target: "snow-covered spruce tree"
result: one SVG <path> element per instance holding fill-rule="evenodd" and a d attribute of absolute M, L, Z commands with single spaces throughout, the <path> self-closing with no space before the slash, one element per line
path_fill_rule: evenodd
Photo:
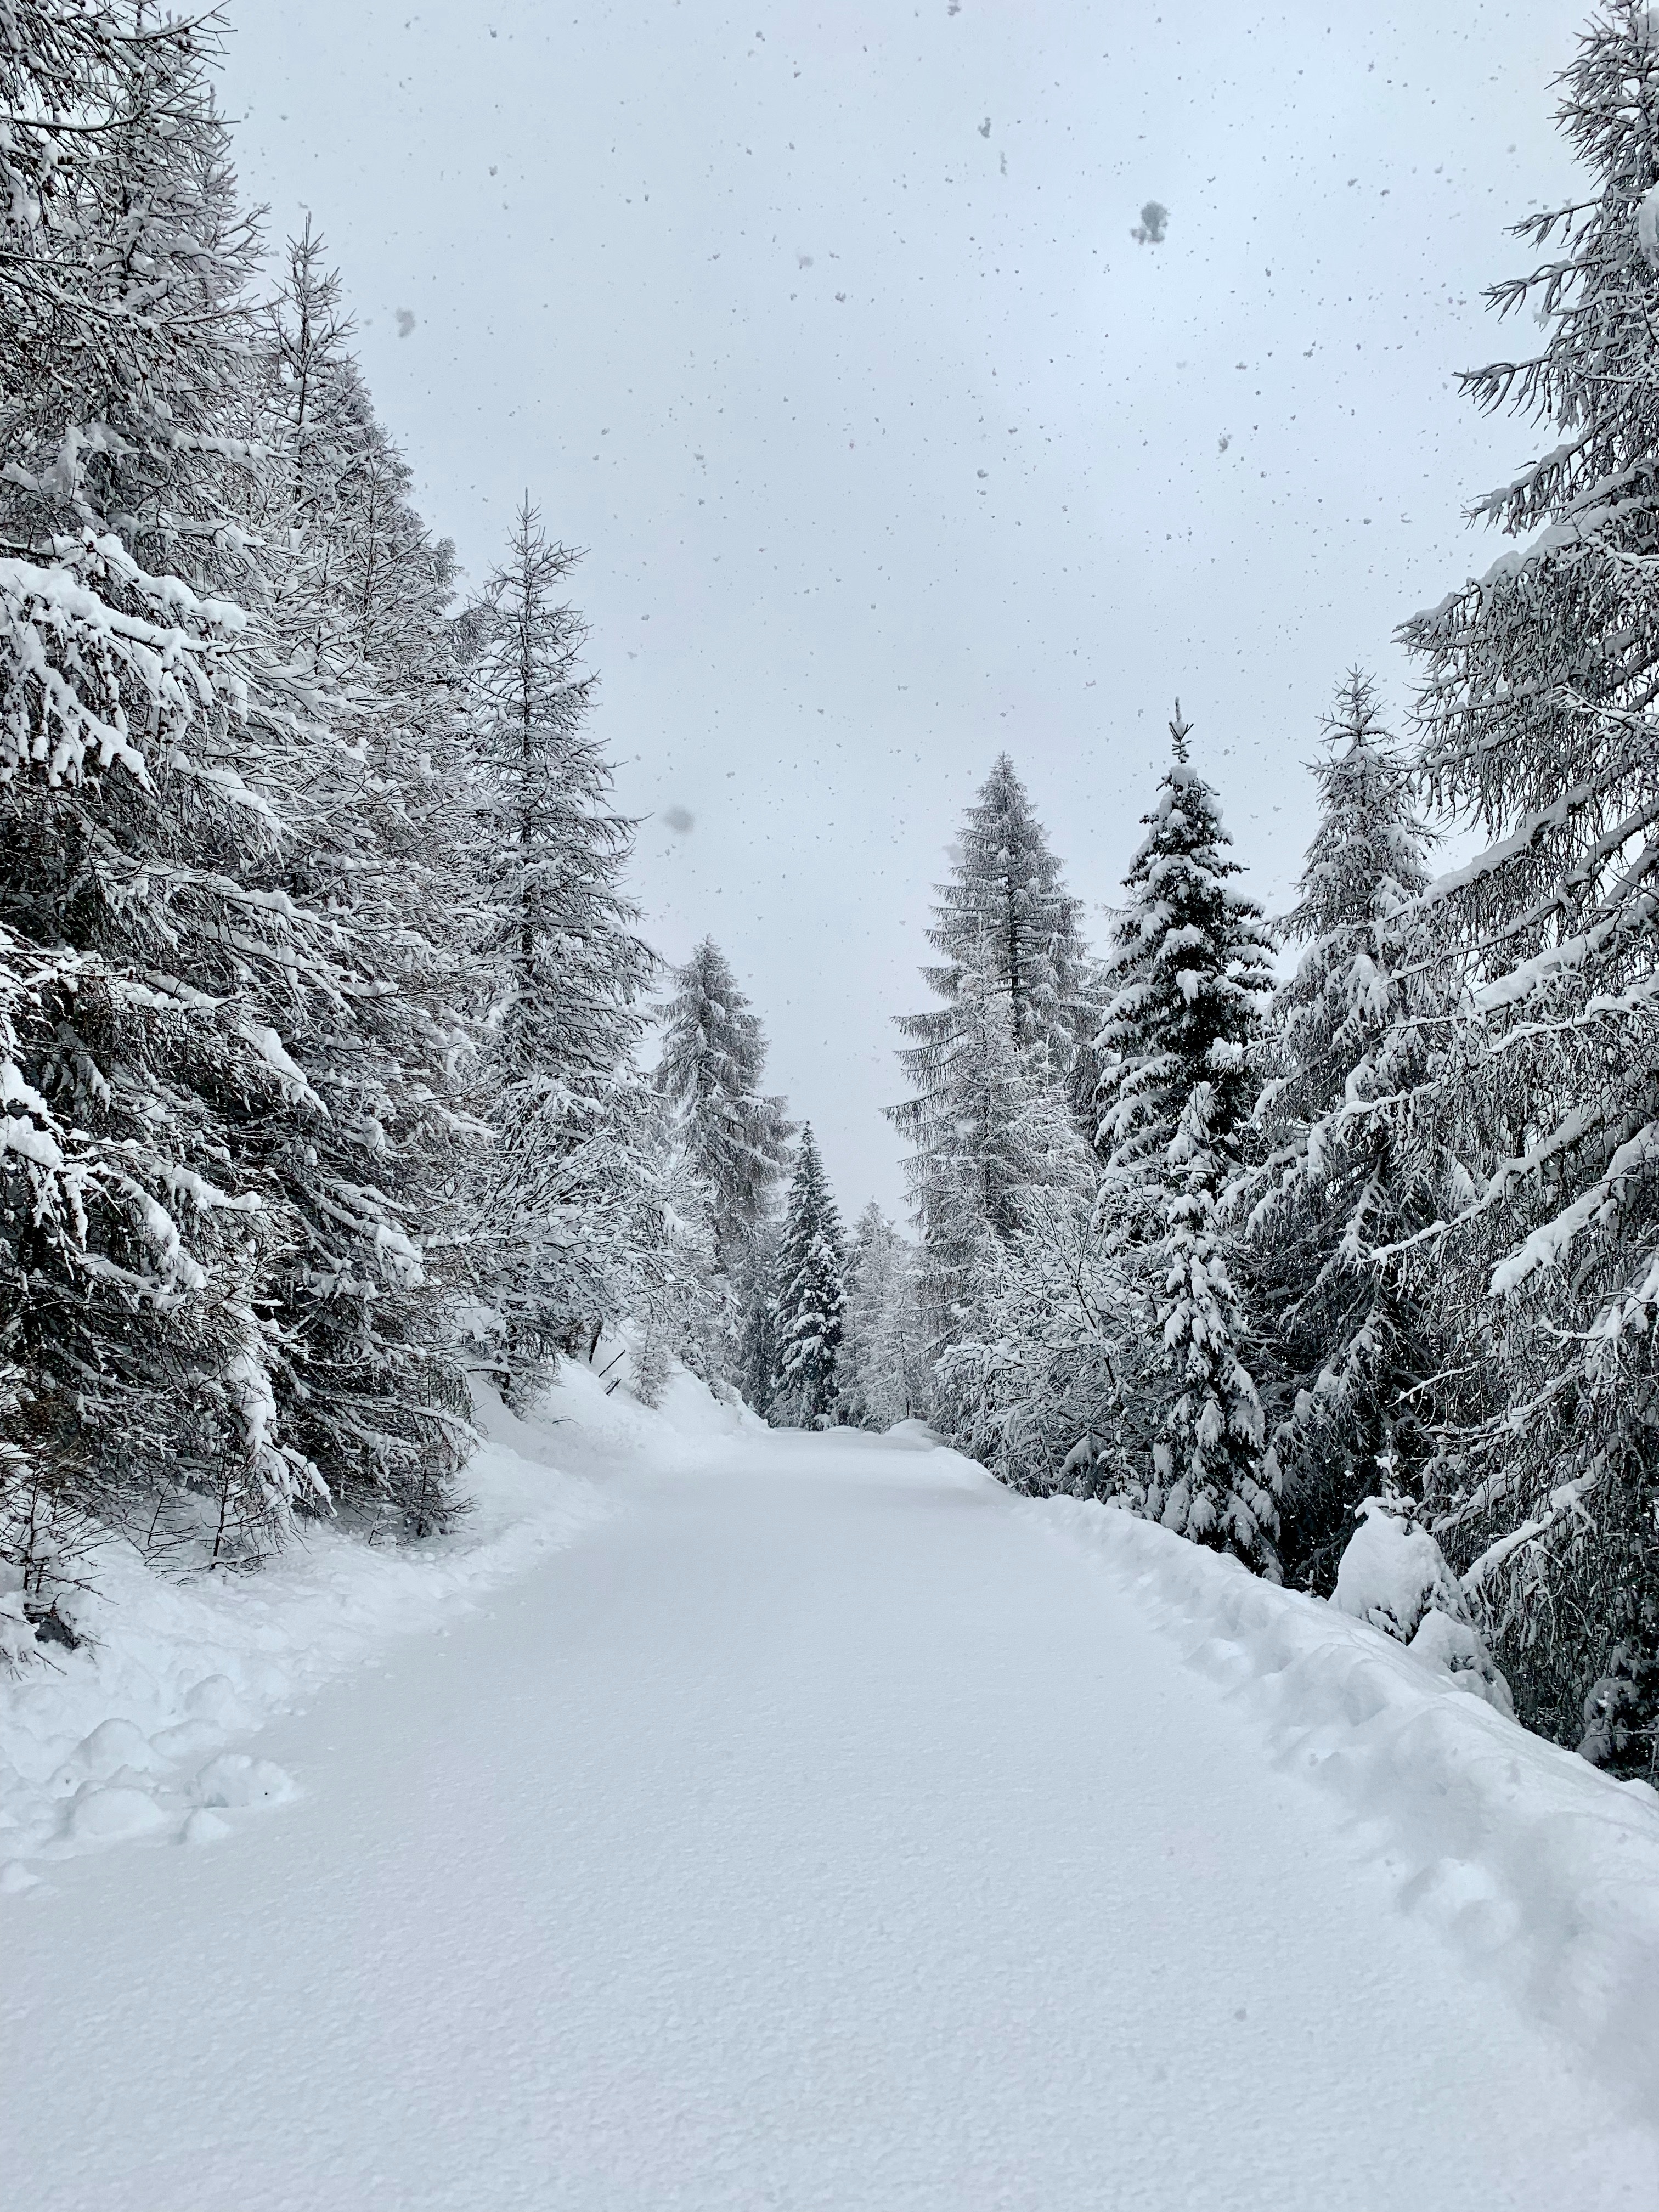
<path fill-rule="evenodd" d="M 266 1264 L 291 1227 L 236 1140 L 286 1097 L 295 1073 L 270 1017 L 249 1004 L 249 980 L 290 976 L 304 957 L 304 926 L 270 888 L 283 847 L 247 714 L 251 629 L 234 595 L 256 599 L 262 582 L 239 523 L 252 459 L 239 434 L 246 391 L 252 234 L 235 208 L 224 131 L 210 101 L 211 25 L 167 22 L 114 0 L 108 6 L 14 7 L 0 44 L 11 184 L 0 266 L 0 909 L 10 963 L 29 980 L 14 1015 L 15 1079 L 74 1137 L 73 1206 L 46 1222 L 9 1179 L 0 1249 L 0 1332 L 20 1381 L 13 1439 L 37 1472 L 104 1516 L 183 1484 L 213 1498 L 216 1552 L 260 1541 L 299 1499 L 322 1496 L 316 1470 L 278 1432 L 273 1390 L 274 1328 L 259 1296 Z"/>
<path fill-rule="evenodd" d="M 1206 1123 L 1212 1145 L 1231 1145 L 1253 1103 L 1255 1080 L 1249 1051 L 1272 984 L 1272 941 L 1255 904 L 1233 885 L 1240 866 L 1225 854 L 1231 841 L 1222 824 L 1216 794 L 1189 761 L 1188 724 L 1177 707 L 1170 728 L 1173 757 L 1145 823 L 1147 832 L 1126 878 L 1127 905 L 1116 915 L 1103 966 L 1109 995 L 1096 1047 L 1103 1060 L 1095 1144 L 1108 1169 L 1108 1200 L 1131 1206 L 1137 1185 L 1157 1204 L 1165 1187 L 1166 1160 L 1190 1097 L 1201 1083 L 1212 1090 Z"/>
<path fill-rule="evenodd" d="M 627 1310 L 629 1289 L 617 1231 L 637 1201 L 641 1078 L 630 1062 L 652 965 L 621 884 L 632 828 L 611 805 L 611 773 L 587 726 L 593 678 L 580 671 L 584 626 L 560 595 L 575 556 L 548 540 L 527 498 L 520 512 L 507 558 L 487 582 L 479 622 L 484 641 L 474 674 L 486 842 L 483 884 L 490 914 L 480 950 L 500 982 L 481 1070 L 480 1102 L 495 1138 L 476 1206 L 476 1244 L 496 1322 L 490 1358 L 510 1388 L 533 1382 L 561 1348 L 572 1350 Z"/>
<path fill-rule="evenodd" d="M 778 1255 L 775 1298 L 775 1382 L 768 1413 L 775 1426 L 828 1426 L 837 1411 L 846 1258 L 842 1227 L 810 1125 L 802 1127 Z"/>
<path fill-rule="evenodd" d="M 1488 295 L 1501 313 L 1527 311 L 1546 333 L 1539 352 L 1469 373 L 1464 386 L 1484 409 L 1506 406 L 1548 427 L 1547 451 L 1474 509 L 1521 543 L 1488 573 L 1405 627 L 1423 671 L 1420 768 L 1434 803 L 1486 836 L 1486 848 L 1428 894 L 1455 933 L 1470 996 L 1448 1058 L 1458 1072 L 1440 1098 L 1447 1141 L 1462 1143 L 1473 1188 L 1459 1219 L 1414 1249 L 1426 1290 L 1443 1302 L 1455 1340 L 1439 1396 L 1443 1446 L 1429 1484 L 1437 1534 L 1480 1604 L 1524 1719 L 1571 1741 L 1589 1698 L 1592 1753 L 1647 1772 L 1659 1756 L 1659 1705 L 1630 1717 L 1659 1650 L 1659 22 L 1650 7 L 1613 0 L 1593 15 L 1561 83 L 1560 124 L 1589 179 L 1571 205 L 1528 215 L 1516 230 L 1543 257 L 1532 273 L 1498 284 Z M 1625 1682 L 1622 1751 L 1598 1722 L 1613 1680 Z"/>
<path fill-rule="evenodd" d="M 902 1420 L 927 1417 L 931 1395 L 924 1350 L 918 1253 L 872 1200 L 859 1218 L 847 1266 L 839 1365 L 841 1416 L 848 1425 L 884 1430 Z"/>
<path fill-rule="evenodd" d="M 1122 1492 L 1137 1510 L 1193 1539 L 1233 1552 L 1262 1571 L 1276 1573 L 1276 1468 L 1263 1455 L 1262 1409 L 1243 1356 L 1248 1332 L 1217 1206 L 1240 1158 L 1240 1133 L 1253 1102 L 1252 1043 L 1272 989 L 1272 944 L 1257 907 L 1237 888 L 1216 796 L 1188 758 L 1190 728 L 1177 707 L 1170 728 L 1173 754 L 1125 884 L 1130 900 L 1117 918 L 1105 965 L 1112 991 L 1097 1045 L 1103 1065 L 1098 1143 L 1104 1164 L 1097 1218 L 1110 1249 L 1127 1263 L 1141 1255 L 1164 1353 L 1160 1436 L 1146 1466 Z"/>
<path fill-rule="evenodd" d="M 690 1167 L 709 1192 L 710 1217 L 717 1265 L 729 1272 L 751 1239 L 788 1160 L 788 1142 L 793 1133 L 783 1099 L 760 1092 L 766 1052 L 764 1033 L 720 949 L 707 937 L 673 976 L 674 994 L 659 1012 L 664 1034 L 654 1081 L 672 1108 L 679 1139 Z"/>
<path fill-rule="evenodd" d="M 1376 1258 L 1436 1220 L 1442 1198 L 1409 1126 L 1413 1087 L 1427 1064 L 1418 1020 L 1433 1012 L 1434 959 L 1414 904 L 1427 884 L 1427 840 L 1407 763 L 1380 720 L 1374 684 L 1351 671 L 1323 726 L 1327 753 L 1314 767 L 1321 816 L 1285 931 L 1305 947 L 1294 975 L 1278 993 L 1262 1058 L 1267 1080 L 1256 1109 L 1249 1166 L 1228 1194 L 1229 1218 L 1247 1222 L 1248 1262 L 1267 1340 L 1258 1376 L 1270 1407 L 1273 1449 L 1285 1483 L 1285 1563 L 1287 1574 L 1328 1595 L 1357 1510 L 1369 1495 L 1416 1480 L 1424 1462 L 1423 1411 L 1416 1390 L 1434 1370 L 1434 1309 L 1407 1292 L 1398 1261 Z"/>

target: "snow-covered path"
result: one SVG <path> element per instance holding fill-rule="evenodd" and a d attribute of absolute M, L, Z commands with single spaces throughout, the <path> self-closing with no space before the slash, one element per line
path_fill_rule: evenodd
<path fill-rule="evenodd" d="M 618 1474 L 628 1509 L 445 1633 L 409 1639 L 260 1738 L 306 1792 L 211 1850 L 127 1849 L 69 1863 L 7 1917 L 4 2167 L 9 2199 L 38 2212 L 670 2212 L 678 2207 L 1300 2212 L 1640 2207 L 1659 2203 L 1659 2144 L 1396 1902 L 1327 1796 L 1271 1764 L 1248 1723 L 1106 1579 L 953 1456 L 868 1441 L 782 1437 L 740 1442 L 702 1471 Z"/>

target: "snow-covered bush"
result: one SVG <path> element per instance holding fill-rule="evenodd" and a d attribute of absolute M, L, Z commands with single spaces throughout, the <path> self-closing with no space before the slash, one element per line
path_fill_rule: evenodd
<path fill-rule="evenodd" d="M 1430 1530 L 1396 1500 L 1368 1498 L 1360 1508 L 1360 1521 L 1341 1557 L 1332 1601 L 1339 1610 L 1367 1622 L 1501 1711 L 1512 1717 L 1514 1707 L 1508 1684 L 1495 1666 L 1472 1620 L 1463 1592 Z"/>

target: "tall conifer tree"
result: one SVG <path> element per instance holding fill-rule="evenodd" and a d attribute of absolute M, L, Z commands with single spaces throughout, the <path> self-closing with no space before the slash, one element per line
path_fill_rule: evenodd
<path fill-rule="evenodd" d="M 1429 848 L 1407 764 L 1381 723 L 1373 684 L 1357 671 L 1349 675 L 1323 727 L 1328 753 L 1315 767 L 1321 817 L 1285 930 L 1305 947 L 1295 974 L 1277 994 L 1264 1059 L 1267 1079 L 1256 1113 L 1256 1156 L 1231 1196 L 1232 1218 L 1246 1220 L 1249 1268 L 1271 1321 L 1275 1451 L 1286 1487 L 1286 1567 L 1328 1595 L 1357 1509 L 1367 1495 L 1420 1478 L 1426 1446 L 1418 1386 L 1434 1372 L 1433 1310 L 1407 1291 L 1398 1261 L 1375 1256 L 1401 1245 L 1437 1218 L 1443 1192 L 1412 1136 L 1413 1089 L 1428 1065 L 1421 1024 L 1436 1012 L 1433 949 L 1418 917 Z"/>
<path fill-rule="evenodd" d="M 1448 1306 L 1457 1347 L 1439 1396 L 1447 1443 L 1431 1485 L 1441 1539 L 1485 1608 L 1524 1716 L 1569 1739 L 1614 1652 L 1632 1681 L 1659 1652 L 1659 793 L 1654 725 L 1659 623 L 1653 580 L 1659 508 L 1659 30 L 1647 5 L 1604 0 L 1561 81 L 1560 127 L 1588 178 L 1568 206 L 1542 208 L 1516 228 L 1540 260 L 1487 295 L 1501 313 L 1528 313 L 1545 333 L 1537 350 L 1471 372 L 1463 381 L 1475 403 L 1549 425 L 1547 450 L 1475 509 L 1517 543 L 1492 569 L 1407 626 L 1423 673 L 1421 771 L 1433 802 L 1485 833 L 1486 847 L 1428 894 L 1449 927 L 1468 1000 L 1448 1038 L 1433 1139 L 1460 1159 L 1467 1196 L 1449 1231 L 1413 1248 L 1428 1295 Z M 1659 1703 L 1650 1705 L 1624 1758 L 1659 1759 Z"/>
<path fill-rule="evenodd" d="M 655 1132 L 629 1054 L 644 1024 L 639 1005 L 652 969 L 621 882 L 633 831 L 612 805 L 611 770 L 588 726 L 593 678 L 580 667 L 585 629 L 561 593 L 575 556 L 548 540 L 526 497 L 505 561 L 489 580 L 479 617 L 484 641 L 475 676 L 488 842 L 483 866 L 489 919 L 482 949 L 499 981 L 483 1069 L 484 1105 L 496 1140 L 477 1212 L 477 1234 L 501 1325 L 502 1372 L 523 1379 L 628 1307 L 631 1255 L 626 1227 L 651 1168 Z"/>
<path fill-rule="evenodd" d="M 1099 1144 L 1106 1162 L 1098 1214 L 1111 1242 L 1144 1255 L 1164 1354 L 1167 1400 L 1150 1468 L 1133 1481 L 1128 1493 L 1139 1511 L 1195 1540 L 1232 1551 L 1263 1571 L 1277 1573 L 1275 1469 L 1263 1460 L 1262 1409 L 1244 1358 L 1248 1331 L 1217 1210 L 1224 1188 L 1239 1162 L 1241 1129 L 1253 1102 L 1252 1045 L 1272 988 L 1271 941 L 1255 904 L 1238 890 L 1215 794 L 1189 760 L 1190 728 L 1177 708 L 1170 730 L 1173 754 L 1125 884 L 1131 900 L 1118 919 L 1105 969 L 1112 990 L 1097 1048 L 1103 1063 Z"/>

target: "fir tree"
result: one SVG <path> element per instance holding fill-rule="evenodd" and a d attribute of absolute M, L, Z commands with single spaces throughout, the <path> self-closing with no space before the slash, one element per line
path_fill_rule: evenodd
<path fill-rule="evenodd" d="M 718 946 L 706 938 L 674 975 L 675 994 L 661 1010 L 664 1036 L 654 1080 L 672 1107 L 689 1164 L 710 1193 L 710 1215 L 717 1266 L 729 1271 L 752 1238 L 787 1160 L 791 1127 L 783 1099 L 759 1092 L 766 1052 L 765 1035 Z"/>
<path fill-rule="evenodd" d="M 1492 570 L 1406 627 L 1423 670 L 1421 771 L 1435 804 L 1485 834 L 1486 848 L 1428 894 L 1448 928 L 1467 999 L 1447 1030 L 1434 1136 L 1462 1161 L 1467 1196 L 1449 1230 L 1413 1248 L 1427 1295 L 1443 1301 L 1454 1341 L 1437 1407 L 1446 1441 L 1429 1491 L 1440 1538 L 1484 1605 L 1525 1717 L 1571 1740 L 1613 1646 L 1659 1652 L 1659 1463 L 1652 1410 L 1659 1402 L 1659 1097 L 1651 1072 L 1659 1062 L 1659 841 L 1652 704 L 1659 657 L 1659 604 L 1650 588 L 1659 513 L 1659 45 L 1650 8 L 1613 0 L 1593 15 L 1563 81 L 1559 122 L 1589 179 L 1570 205 L 1530 214 L 1516 230 L 1543 258 L 1488 295 L 1501 313 L 1528 311 L 1546 333 L 1537 352 L 1472 372 L 1463 381 L 1477 404 L 1552 424 L 1550 448 L 1475 509 L 1519 543 Z M 1653 1760 L 1658 1708 L 1645 1723 L 1636 1762 Z"/>
<path fill-rule="evenodd" d="M 963 822 L 951 877 L 938 888 L 929 942 L 942 958 L 922 973 L 940 1005 L 898 1023 L 909 1042 L 898 1055 L 912 1095 L 888 1115 L 910 1147 L 906 1168 L 926 1254 L 927 1323 L 935 1353 L 962 1333 L 958 1319 L 988 1237 L 1006 1239 L 1015 1229 L 1020 1169 L 1004 1138 L 1013 1092 L 1027 1103 L 1041 1091 L 1073 1103 L 1092 1023 L 1086 992 L 1091 969 L 1078 932 L 1079 903 L 1063 890 L 1060 868 L 1006 755 L 1000 757 Z"/>
<path fill-rule="evenodd" d="M 948 1048 L 955 1030 L 951 1012 L 970 965 L 988 964 L 991 977 L 1008 994 L 1015 1042 L 1020 1052 L 1040 1052 L 1055 1081 L 1068 1078 L 1086 1029 L 1087 1006 L 1082 992 L 1087 959 L 1078 932 L 1081 903 L 1064 890 L 1060 866 L 1007 754 L 998 758 L 961 825 L 951 878 L 936 890 L 935 920 L 927 939 L 943 957 L 940 965 L 922 971 L 930 988 L 945 1004 L 928 1013 L 906 1018 L 900 1026 L 918 1042 L 905 1060 L 924 1096 L 932 1048 Z"/>
<path fill-rule="evenodd" d="M 1249 1333 L 1217 1212 L 1228 1156 L 1217 1143 L 1210 1116 L 1218 1102 L 1215 1086 L 1200 1081 L 1188 1100 L 1167 1159 L 1168 1189 L 1159 1256 L 1164 1271 L 1157 1318 L 1176 1393 L 1164 1415 L 1164 1435 L 1152 1449 L 1152 1478 L 1142 1492 L 1130 1493 L 1147 1516 L 1196 1541 L 1231 1553 L 1271 1579 L 1279 1580 L 1277 1464 L 1263 1453 L 1264 1419 L 1254 1378 L 1243 1362 Z"/>
<path fill-rule="evenodd" d="M 835 1415 L 838 1396 L 838 1364 L 842 1340 L 845 1253 L 842 1226 L 810 1124 L 802 1128 L 778 1255 L 775 1302 L 775 1386 L 769 1415 L 778 1425 L 805 1427 L 827 1426 Z"/>
<path fill-rule="evenodd" d="M 942 959 L 921 972 L 941 1004 L 923 1013 L 900 1018 L 900 1031 L 913 1042 L 899 1054 L 913 1096 L 890 1115 L 910 1143 L 912 1187 L 923 1190 L 938 1164 L 950 1161 L 956 1146 L 953 1087 L 965 1037 L 978 1018 L 976 994 L 1005 993 L 1013 1045 L 1036 1077 L 1065 1091 L 1073 1084 L 1092 1023 L 1087 987 L 1091 971 L 1079 932 L 1079 903 L 1064 890 L 1059 866 L 1007 755 L 1000 756 L 963 823 L 951 878 L 935 889 L 934 920 L 927 938 Z"/>

